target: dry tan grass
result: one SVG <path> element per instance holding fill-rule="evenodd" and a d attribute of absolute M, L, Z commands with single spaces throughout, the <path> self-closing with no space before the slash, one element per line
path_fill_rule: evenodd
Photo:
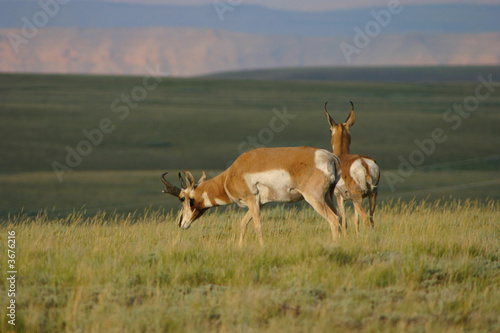
<path fill-rule="evenodd" d="M 328 225 L 311 208 L 290 208 L 279 206 L 264 211 L 263 226 L 266 246 L 261 249 L 250 226 L 242 249 L 237 246 L 237 223 L 243 212 L 238 209 L 214 212 L 203 217 L 191 229 L 181 232 L 174 223 L 175 216 L 152 211 L 135 215 L 98 214 L 90 218 L 75 214 L 63 219 L 50 218 L 42 214 L 35 218 L 14 217 L 2 224 L 0 252 L 5 254 L 7 230 L 16 230 L 18 259 L 17 330 L 34 332 L 78 331 L 82 332 L 249 331 L 438 331 L 442 332 L 477 331 L 498 331 L 500 327 L 498 316 L 500 287 L 500 211 L 498 203 L 456 202 L 383 204 L 378 213 L 374 232 L 363 228 L 359 237 L 350 229 L 349 236 L 332 245 Z M 2 279 L 2 305 L 7 301 L 6 280 Z M 3 332 L 11 328 L 3 319 L 0 327 Z"/>

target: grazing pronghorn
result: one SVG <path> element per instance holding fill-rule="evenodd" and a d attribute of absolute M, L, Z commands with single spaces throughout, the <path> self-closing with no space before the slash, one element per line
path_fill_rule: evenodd
<path fill-rule="evenodd" d="M 262 205 L 272 202 L 294 202 L 305 200 L 322 216 L 329 222 L 334 241 L 339 237 L 340 225 L 332 196 L 333 189 L 339 179 L 340 161 L 338 157 L 326 150 L 309 147 L 291 147 L 287 148 L 264 148 L 248 151 L 239 156 L 229 168 L 215 177 L 207 180 L 205 172 L 196 185 L 193 175 L 188 171 L 184 171 L 185 182 L 179 172 L 182 189 L 176 187 L 164 179 L 166 173 L 160 176 L 166 188 L 163 192 L 178 197 L 183 204 L 178 223 L 180 229 L 186 229 L 190 227 L 191 223 L 203 215 L 208 208 L 235 203 L 242 207 L 248 207 L 248 211 L 241 221 L 239 243 L 241 247 L 247 223 L 253 218 L 254 227 L 260 244 L 263 245 L 260 218 L 260 209 Z"/>
<path fill-rule="evenodd" d="M 356 118 L 352 101 L 351 103 L 351 111 L 345 123 L 337 124 L 328 113 L 326 106 L 328 102 L 324 103 L 324 111 L 329 122 L 332 135 L 331 140 L 332 147 L 334 154 L 340 158 L 342 171 L 342 176 L 334 190 L 341 216 L 344 235 L 347 227 L 345 209 L 345 200 L 352 200 L 355 210 L 355 223 L 356 233 L 359 233 L 359 214 L 367 226 L 368 224 L 367 214 L 362 205 L 362 199 L 368 196 L 370 207 L 370 226 L 374 227 L 373 215 L 376 207 L 376 200 L 380 175 L 380 170 L 375 160 L 367 156 L 350 154 L 350 147 L 351 139 L 350 132 L 350 127 L 354 125 Z"/>

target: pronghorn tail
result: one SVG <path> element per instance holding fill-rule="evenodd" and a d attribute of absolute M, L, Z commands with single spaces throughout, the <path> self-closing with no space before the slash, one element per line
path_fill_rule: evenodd
<path fill-rule="evenodd" d="M 366 174 L 366 182 L 369 186 L 370 191 L 373 191 L 377 189 L 379 183 L 380 173 L 378 167 L 373 159 L 369 158 L 370 161 L 372 161 L 376 168 L 370 168 L 370 167 L 366 161 L 366 157 L 362 157 L 361 160 L 362 164 L 366 171 L 365 176 Z M 372 173 L 373 170 L 373 175 Z"/>

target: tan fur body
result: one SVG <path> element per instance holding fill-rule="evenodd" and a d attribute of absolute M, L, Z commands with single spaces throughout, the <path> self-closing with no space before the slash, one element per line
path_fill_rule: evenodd
<path fill-rule="evenodd" d="M 342 181 L 335 189 L 335 193 L 343 196 L 345 200 L 352 200 L 352 197 L 356 195 L 361 195 L 363 199 L 368 196 L 369 191 L 378 184 L 378 178 L 371 176 L 379 171 L 370 170 L 370 167 L 367 162 L 368 160 L 376 164 L 375 160 L 364 155 L 350 154 L 345 154 L 340 157 L 342 170 L 346 170 L 346 172 L 342 172 Z M 365 178 L 363 183 L 353 178 L 352 173 L 347 171 L 352 169 L 353 166 L 356 161 L 360 161 L 364 169 Z"/>
<path fill-rule="evenodd" d="M 349 130 L 352 125 L 354 125 L 356 119 L 353 107 L 346 122 L 338 124 L 331 117 L 327 112 L 325 103 L 324 113 L 325 112 L 329 121 L 332 135 L 331 142 L 333 151 L 339 158 L 341 162 L 342 174 L 342 178 L 338 183 L 334 191 L 340 211 L 344 233 L 346 232 L 347 226 L 345 212 L 345 200 L 352 200 L 354 205 L 356 217 L 355 222 L 356 232 L 359 233 L 359 214 L 368 225 L 368 216 L 362 205 L 362 199 L 368 196 L 370 203 L 370 225 L 374 227 L 373 215 L 376 204 L 376 198 L 378 191 L 378 185 L 380 177 L 380 170 L 374 159 L 364 155 L 350 154 L 350 148 L 351 138 Z"/>
<path fill-rule="evenodd" d="M 235 203 L 243 207 L 248 207 L 249 210 L 241 222 L 240 245 L 242 241 L 247 223 L 253 218 L 254 226 L 260 241 L 263 244 L 260 222 L 260 206 L 270 202 L 294 202 L 305 200 L 312 205 L 315 210 L 329 222 L 334 240 L 338 237 L 339 223 L 335 207 L 331 204 L 332 200 L 331 196 L 334 188 L 339 179 L 340 161 L 337 156 L 325 150 L 309 147 L 289 147 L 287 148 L 264 148 L 252 150 L 244 153 L 225 171 L 212 179 L 200 181 L 199 184 L 194 184 L 194 180 L 191 174 L 185 170 L 186 179 L 188 184 L 185 189 L 180 191 L 179 197 L 183 203 L 183 209 L 179 219 L 179 225 L 182 229 L 186 229 L 210 207 Z"/>

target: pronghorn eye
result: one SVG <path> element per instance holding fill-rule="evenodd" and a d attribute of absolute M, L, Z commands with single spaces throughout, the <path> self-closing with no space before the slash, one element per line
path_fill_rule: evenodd
<path fill-rule="evenodd" d="M 183 197 L 179 199 L 181 200 L 179 201 L 184 202 L 185 201 L 185 197 Z"/>

